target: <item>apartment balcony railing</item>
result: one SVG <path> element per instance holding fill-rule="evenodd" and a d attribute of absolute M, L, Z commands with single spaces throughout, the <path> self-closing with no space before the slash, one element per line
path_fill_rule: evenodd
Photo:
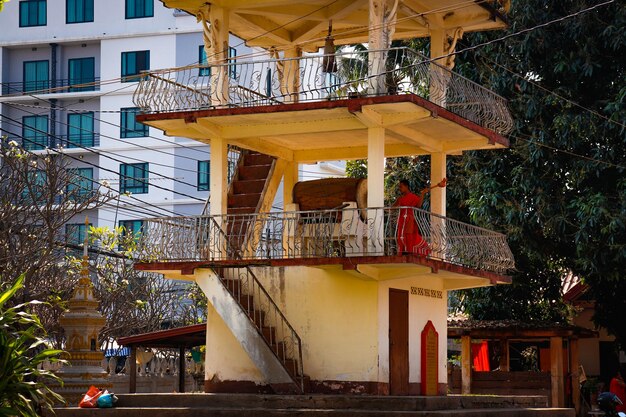
<path fill-rule="evenodd" d="M 150 71 L 139 82 L 134 95 L 134 102 L 143 112 L 150 113 L 205 109 L 220 107 L 246 107 L 310 101 L 320 101 L 383 95 L 416 94 L 488 129 L 504 134 L 511 130 L 513 122 L 504 98 L 444 67 L 431 62 L 428 58 L 408 48 L 392 48 L 387 50 L 359 51 L 345 51 L 330 55 L 310 55 L 299 58 L 262 60 L 245 62 L 240 61 L 219 65 L 199 65 Z M 374 68 L 376 62 L 384 63 Z"/>
<path fill-rule="evenodd" d="M 498 273 L 504 273 L 514 267 L 513 256 L 508 246 L 505 235 L 415 208 L 399 207 L 362 209 L 350 208 L 316 211 L 302 211 L 233 215 L 157 218 L 145 220 L 138 258 L 146 262 L 213 261 L 324 258 L 337 258 L 361 256 L 385 256 L 396 255 L 406 252 L 466 267 Z M 413 239 L 408 234 L 410 226 L 417 226 L 417 230 L 413 229 Z"/>
<path fill-rule="evenodd" d="M 19 82 L 11 82 L 1 83 L 2 95 L 42 94 L 75 92 L 92 91 L 99 91 L 100 87 L 99 83 L 100 79 L 92 77 L 83 79 L 68 79 L 46 80 Z"/>
<path fill-rule="evenodd" d="M 43 150 L 50 148 L 57 148 L 61 147 L 71 149 L 76 149 L 88 147 L 95 147 L 100 146 L 100 138 L 98 134 L 92 135 L 56 135 L 53 137 L 49 137 L 45 135 L 27 138 L 9 136 L 9 140 L 13 140 L 25 149 L 30 151 Z"/>

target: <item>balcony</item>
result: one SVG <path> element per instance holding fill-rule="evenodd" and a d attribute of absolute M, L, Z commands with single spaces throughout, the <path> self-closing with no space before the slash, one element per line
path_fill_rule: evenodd
<path fill-rule="evenodd" d="M 100 86 L 99 84 L 100 78 L 91 77 L 87 79 L 66 79 L 48 80 L 17 82 L 12 82 L 0 83 L 1 87 L 2 95 L 12 95 L 16 96 L 34 94 L 39 95 L 46 94 L 69 93 L 81 92 L 100 91 Z"/>
<path fill-rule="evenodd" d="M 413 94 L 436 104 L 457 115 L 493 132 L 504 135 L 511 130 L 513 123 L 504 98 L 485 88 L 437 64 L 430 62 L 428 58 L 408 48 L 392 48 L 387 50 L 359 51 L 344 51 L 331 55 L 313 55 L 288 59 L 272 59 L 207 66 L 199 65 L 150 71 L 140 80 L 134 95 L 134 103 L 146 113 L 162 113 L 227 108 L 266 106 L 310 102 L 334 101 L 346 99 Z"/>
<path fill-rule="evenodd" d="M 13 140 L 25 149 L 29 151 L 35 151 L 44 150 L 48 148 L 82 149 L 88 147 L 96 147 L 100 146 L 100 138 L 98 134 L 90 135 L 56 135 L 53 137 L 49 137 L 44 134 L 29 138 L 23 138 L 9 135 L 9 140 Z"/>
<path fill-rule="evenodd" d="M 138 258 L 147 263 L 202 263 L 208 265 L 310 265 L 338 264 L 344 261 L 356 263 L 383 263 L 385 258 L 393 258 L 397 263 L 398 257 L 407 256 L 424 261 L 432 260 L 446 264 L 501 275 L 514 268 L 514 260 L 505 235 L 415 208 L 403 207 L 358 209 L 351 206 L 332 210 L 283 212 L 235 215 L 156 218 L 145 220 Z M 419 243 L 407 248 L 405 233 L 408 224 L 413 224 L 412 216 L 419 229 Z"/>

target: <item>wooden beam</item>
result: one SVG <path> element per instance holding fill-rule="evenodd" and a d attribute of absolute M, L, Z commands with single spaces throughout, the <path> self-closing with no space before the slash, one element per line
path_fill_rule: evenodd
<path fill-rule="evenodd" d="M 243 13 L 240 11 L 236 11 L 236 14 L 243 20 L 245 20 L 246 24 L 265 34 L 264 36 L 275 41 L 280 45 L 292 43 L 292 33 L 285 29 L 278 23 L 273 21 L 265 16 Z"/>
<path fill-rule="evenodd" d="M 397 125 L 395 126 L 391 126 L 389 129 L 396 134 L 404 137 L 417 146 L 422 148 L 429 153 L 442 152 L 443 150 L 444 141 L 435 139 L 406 125 Z"/>
<path fill-rule="evenodd" d="M 293 37 L 295 42 L 301 42 L 318 36 L 320 32 L 324 32 L 328 27 L 328 20 L 332 19 L 336 21 L 340 21 L 345 16 L 363 6 L 366 0 L 339 0 L 322 9 L 326 18 L 319 22 L 310 22 L 301 26 L 298 30 L 294 31 Z"/>
<path fill-rule="evenodd" d="M 551 407 L 560 408 L 564 407 L 564 386 L 563 363 L 563 337 L 551 337 L 550 342 L 551 377 Z"/>
<path fill-rule="evenodd" d="M 294 161 L 294 152 L 291 150 L 281 146 L 275 145 L 266 139 L 256 137 L 258 138 L 252 138 L 229 140 L 230 144 L 246 149 L 260 152 L 271 156 L 289 161 Z"/>
<path fill-rule="evenodd" d="M 500 340 L 500 353 L 499 370 L 502 372 L 509 372 L 509 345 L 507 339 L 503 338 L 501 339 Z"/>
<path fill-rule="evenodd" d="M 579 415 L 581 404 L 580 386 L 579 379 L 579 345 L 578 338 L 571 338 L 569 343 L 570 347 L 570 371 L 571 377 L 572 397 L 572 401 L 577 415 Z"/>
<path fill-rule="evenodd" d="M 300 150 L 294 151 L 294 160 L 303 163 L 311 163 L 323 161 L 363 159 L 367 157 L 367 146 L 355 146 L 351 147 L 329 148 Z M 387 144 L 385 147 L 385 157 L 397 157 L 404 156 L 423 155 L 428 154 L 423 149 L 417 146 L 406 144 Z"/>
<path fill-rule="evenodd" d="M 428 119 L 431 115 L 431 111 L 414 105 L 410 111 L 397 111 L 386 113 L 381 113 L 376 110 L 376 106 L 369 106 L 363 106 L 361 110 L 362 115 L 368 120 L 382 127 L 390 127 L 395 125 L 408 123 L 412 122 L 416 122 L 422 119 Z"/>
<path fill-rule="evenodd" d="M 466 395 L 471 394 L 472 366 L 471 365 L 471 336 L 461 336 L 461 372 L 462 376 L 461 393 Z"/>

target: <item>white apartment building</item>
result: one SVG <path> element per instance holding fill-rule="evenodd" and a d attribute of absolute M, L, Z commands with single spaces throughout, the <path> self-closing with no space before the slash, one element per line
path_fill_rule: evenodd
<path fill-rule="evenodd" d="M 33 153 L 45 153 L 49 147 L 65 153 L 85 183 L 80 186 L 88 190 L 98 183 L 108 184 L 117 198 L 101 208 L 86 213 L 94 226 L 122 225 L 131 230 L 139 230 L 141 217 L 201 214 L 209 192 L 210 146 L 187 139 L 164 136 L 162 132 L 135 122 L 136 109 L 131 99 L 141 70 L 191 65 L 204 59 L 202 34 L 194 16 L 164 7 L 160 1 L 151 0 L 11 0 L 0 14 L 0 130 L 0 134 L 15 140 Z M 327 164 L 323 166 L 301 166 L 301 179 L 307 179 L 342 175 L 343 165 Z M 251 53 L 259 54 L 231 35 L 229 55 L 244 60 Z M 84 235 L 83 217 L 66 226 L 66 233 L 72 240 Z"/>

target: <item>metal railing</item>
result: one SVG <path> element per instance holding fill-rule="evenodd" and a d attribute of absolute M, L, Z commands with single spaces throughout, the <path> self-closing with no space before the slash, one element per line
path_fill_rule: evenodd
<path fill-rule="evenodd" d="M 1 87 L 2 95 L 19 95 L 32 93 L 33 94 L 67 93 L 67 92 L 100 91 L 99 77 L 89 77 L 82 79 L 65 79 L 12 82 L 0 83 Z"/>
<path fill-rule="evenodd" d="M 299 385 L 300 392 L 304 393 L 304 375 L 301 339 L 293 327 L 250 268 L 246 266 L 245 268 L 213 268 L 225 287 L 232 295 L 249 318 L 254 326 L 294 381 Z M 237 249 L 238 242 L 230 240 L 228 236 L 215 221 L 215 217 L 211 217 L 210 223 L 214 223 L 227 248 L 228 252 L 233 253 L 235 258 L 241 259 L 241 252 Z"/>
<path fill-rule="evenodd" d="M 499 273 L 504 273 L 514 267 L 513 256 L 508 246 L 505 235 L 415 208 L 400 207 L 363 209 L 349 208 L 328 210 L 260 213 L 234 215 L 157 218 L 145 220 L 142 241 L 137 257 L 145 261 L 224 261 L 238 259 L 256 260 L 277 259 L 330 258 L 358 256 L 387 256 L 407 252 L 471 268 Z"/>
<path fill-rule="evenodd" d="M 244 107 L 310 101 L 338 100 L 348 98 L 382 95 L 416 94 L 488 129 L 504 134 L 511 130 L 513 122 L 504 98 L 444 67 L 431 62 L 424 55 L 404 47 L 384 50 L 339 52 L 333 55 L 312 55 L 296 58 L 244 61 L 210 66 L 200 65 L 149 71 L 139 82 L 133 98 L 135 105 L 141 108 L 143 112 L 151 113 L 206 109 L 221 107 Z M 374 58 L 381 58 L 379 68 L 373 68 Z"/>

